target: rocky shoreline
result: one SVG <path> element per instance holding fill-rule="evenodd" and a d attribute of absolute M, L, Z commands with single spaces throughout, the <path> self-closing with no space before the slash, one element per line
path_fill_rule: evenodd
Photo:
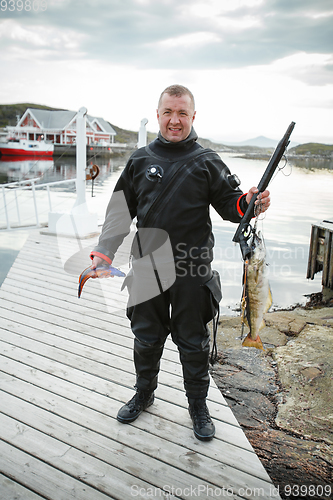
<path fill-rule="evenodd" d="M 333 301 L 322 303 L 318 298 L 318 294 L 314 294 L 307 305 L 289 310 L 271 312 L 265 315 L 266 326 L 260 334 L 266 351 L 241 347 L 241 318 L 224 316 L 220 319 L 217 337 L 218 351 L 218 362 L 211 368 L 211 374 L 275 485 L 279 490 L 281 498 L 326 499 L 333 498 L 333 404 L 332 397 L 333 375 Z"/>

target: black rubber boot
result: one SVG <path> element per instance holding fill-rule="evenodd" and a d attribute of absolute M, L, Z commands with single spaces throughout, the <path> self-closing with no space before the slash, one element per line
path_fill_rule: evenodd
<path fill-rule="evenodd" d="M 132 422 L 147 408 L 153 404 L 154 400 L 154 392 L 148 391 L 143 391 L 138 388 L 136 393 L 130 401 L 129 401 L 122 407 L 120 409 L 117 416 L 117 420 L 122 423 L 128 423 Z"/>
<path fill-rule="evenodd" d="M 215 433 L 215 427 L 210 416 L 208 408 L 206 404 L 206 399 L 204 398 L 195 399 L 189 398 L 189 408 L 188 408 L 193 424 L 193 430 L 196 437 L 200 440 L 206 441 L 210 440 L 214 437 Z"/>

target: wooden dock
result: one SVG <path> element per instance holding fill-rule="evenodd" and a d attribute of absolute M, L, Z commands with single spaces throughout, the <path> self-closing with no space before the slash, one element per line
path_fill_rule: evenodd
<path fill-rule="evenodd" d="M 328 220 L 324 220 L 316 224 L 312 224 L 309 255 L 308 262 L 307 279 L 314 279 L 314 275 L 318 272 L 322 271 L 322 283 L 323 289 L 333 290 L 333 216 Z"/>
<path fill-rule="evenodd" d="M 77 272 L 63 262 L 79 251 L 86 256 L 89 250 L 81 245 L 93 245 L 94 241 L 79 243 L 74 239 L 49 236 L 35 231 L 28 239 L 0 289 L 1 320 L 0 339 L 0 500 L 35 500 L 40 499 L 63 500 L 94 500 L 144 498 L 259 499 L 280 498 L 270 479 L 220 392 L 212 380 L 208 404 L 216 426 L 216 436 L 211 442 L 200 442 L 194 437 L 183 388 L 181 369 L 176 348 L 170 340 L 166 343 L 155 403 L 132 424 L 124 425 L 115 420 L 119 407 L 132 396 L 135 378 L 132 360 L 132 334 L 125 314 L 126 294 L 120 291 L 121 279 L 89 280 L 85 286 L 81 298 L 77 298 Z"/>

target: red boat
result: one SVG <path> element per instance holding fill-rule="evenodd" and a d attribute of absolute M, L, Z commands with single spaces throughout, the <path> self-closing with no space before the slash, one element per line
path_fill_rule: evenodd
<path fill-rule="evenodd" d="M 47 143 L 43 141 L 35 141 L 24 139 L 18 139 L 14 138 L 9 140 L 6 142 L 0 142 L 0 151 L 2 155 L 19 156 L 53 156 L 54 146 L 52 143 Z"/>

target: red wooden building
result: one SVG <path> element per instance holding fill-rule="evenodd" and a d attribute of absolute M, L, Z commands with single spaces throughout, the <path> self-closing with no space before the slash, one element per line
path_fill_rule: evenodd
<path fill-rule="evenodd" d="M 76 140 L 76 120 L 77 112 L 56 110 L 47 110 L 28 108 L 27 109 L 15 127 L 7 126 L 9 133 L 17 137 L 32 140 L 37 140 L 44 139 L 55 144 L 68 145 L 75 144 Z M 100 117 L 93 117 L 86 114 L 86 125 L 87 145 L 98 145 L 105 146 L 114 143 L 115 131 L 109 123 Z"/>

